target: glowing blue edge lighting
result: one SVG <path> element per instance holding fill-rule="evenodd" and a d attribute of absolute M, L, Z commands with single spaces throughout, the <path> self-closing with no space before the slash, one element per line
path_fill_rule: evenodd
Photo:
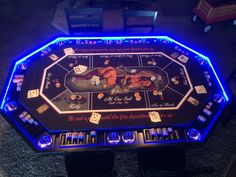
<path fill-rule="evenodd" d="M 10 118 L 13 123 L 14 121 L 13 128 L 15 125 L 18 129 L 20 131 L 24 134 L 26 138 L 25 139 L 33 144 L 34 146 L 31 147 L 35 147 L 37 151 L 38 150 L 43 150 L 38 146 L 37 145 L 37 144 L 35 140 L 36 139 L 33 139 L 27 131 L 14 119 L 12 118 L 13 117 L 8 115 L 7 117 L 9 117 L 9 120 Z M 7 114 L 5 113 L 4 113 L 5 115 Z"/>
<path fill-rule="evenodd" d="M 16 62 L 15 64 L 5 91 L 5 93 L 2 99 L 1 107 L 0 107 L 2 110 L 5 103 L 6 100 L 5 100 L 10 86 L 12 78 L 18 64 L 24 61 L 28 58 L 54 43 L 64 40 L 70 40 L 91 39 L 112 40 L 122 40 L 131 38 L 134 39 L 148 38 L 165 39 L 169 41 L 171 41 L 194 53 L 203 58 L 208 62 L 221 88 L 226 101 L 229 101 L 229 97 L 228 97 L 218 76 L 209 58 L 188 47 L 183 44 L 182 44 L 167 36 L 128 36 L 122 37 L 116 36 L 118 37 L 59 37 L 56 39 L 47 44 L 33 52 Z"/>
<path fill-rule="evenodd" d="M 51 42 L 47 44 L 42 47 L 31 53 L 19 60 L 15 62 L 15 64 L 10 77 L 9 80 L 9 81 L 5 90 L 5 92 L 2 98 L 2 99 L 1 107 L 0 107 L 3 111 L 3 107 L 4 105 L 6 100 L 5 100 L 10 86 L 11 82 L 17 66 L 18 64 L 24 61 L 35 54 L 47 47 L 51 45 L 52 44 L 56 43 L 59 40 L 57 39 L 56 39 Z"/>
<path fill-rule="evenodd" d="M 2 101 L 0 109 L 2 109 L 2 111 L 6 100 L 6 98 L 11 82 L 17 66 L 20 63 L 24 61 L 35 54 L 39 52 L 50 45 L 60 41 L 69 40 L 89 39 L 93 39 L 110 40 L 121 40 L 129 38 L 134 38 L 138 39 L 143 38 L 153 38 L 166 39 L 169 37 L 163 36 L 138 36 L 140 37 L 134 36 L 129 36 L 125 37 L 59 37 L 47 44 L 38 49 L 31 53 L 19 60 L 15 62 L 15 64 L 10 77 L 6 88 L 4 94 L 2 98 Z"/>
<path fill-rule="evenodd" d="M 173 39 L 167 36 L 124 36 L 120 37 L 116 36 L 118 37 L 59 37 L 29 54 L 21 59 L 15 62 L 14 67 L 10 76 L 9 78 L 8 76 L 9 81 L 5 89 L 3 90 L 5 90 L 4 94 L 2 98 L 1 108 L 3 111 L 3 109 L 12 79 L 18 64 L 26 60 L 30 57 L 44 49 L 51 45 L 56 43 L 60 41 L 71 40 L 91 39 L 110 40 L 116 40 L 135 39 L 140 39 L 144 38 L 149 39 L 164 39 L 173 42 L 186 49 L 192 52 L 206 60 L 211 68 L 221 88 L 226 101 L 229 101 L 229 97 L 228 97 L 222 84 L 209 58 L 188 47 L 181 43 L 176 41 Z M 213 125 L 216 120 L 216 117 L 220 114 L 220 110 L 215 116 L 210 124 L 202 136 L 201 140 L 199 141 L 203 141 Z M 32 142 L 36 143 L 28 134 L 18 123 L 13 120 L 12 120 L 20 129 L 31 141 Z"/>
<path fill-rule="evenodd" d="M 222 92 L 227 102 L 228 100 L 229 102 L 229 98 L 226 93 L 224 88 L 223 87 L 223 86 L 217 74 L 216 73 L 216 72 L 209 58 L 205 56 L 190 48 L 186 46 L 185 45 L 178 42 L 174 40 L 169 37 L 165 36 L 167 38 L 171 41 L 172 41 L 177 44 L 198 55 L 206 60 L 207 60 L 207 61 L 212 69 L 213 72 L 222 90 Z"/>
<path fill-rule="evenodd" d="M 208 134 L 212 128 L 214 124 L 217 120 L 217 118 L 220 114 L 222 112 L 223 108 L 221 108 L 221 109 L 217 111 L 217 112 L 212 119 L 210 123 L 211 124 L 208 124 L 207 128 L 205 130 L 201 135 L 202 136 L 200 141 L 203 142 Z"/>
<path fill-rule="evenodd" d="M 213 72 L 219 84 L 223 94 L 227 102 L 228 100 L 229 102 L 229 98 L 226 93 L 220 80 L 209 58 L 192 49 L 181 43 L 167 36 L 126 36 L 128 37 L 124 36 L 126 37 L 60 37 L 58 38 L 59 42 L 60 40 L 81 39 L 93 39 L 110 40 L 123 40 L 129 38 L 139 39 L 142 38 L 150 38 L 165 39 L 167 40 L 175 43 L 192 52 L 196 54 L 206 60 L 209 64 L 212 69 Z"/>

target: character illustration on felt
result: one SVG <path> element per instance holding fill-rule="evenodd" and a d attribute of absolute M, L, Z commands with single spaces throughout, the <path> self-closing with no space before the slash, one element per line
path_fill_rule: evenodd
<path fill-rule="evenodd" d="M 82 82 L 83 81 L 87 81 L 87 88 L 92 88 L 95 90 L 110 90 L 110 94 L 118 94 L 127 93 L 131 90 L 140 89 L 144 89 L 148 88 L 153 89 L 158 89 L 159 85 L 162 81 L 162 77 L 151 71 L 145 70 L 139 70 L 134 68 L 130 69 L 122 67 L 116 67 L 108 66 L 104 68 L 97 68 L 86 72 L 86 73 L 78 75 L 73 75 L 71 79 L 71 83 L 76 83 L 81 86 Z"/>

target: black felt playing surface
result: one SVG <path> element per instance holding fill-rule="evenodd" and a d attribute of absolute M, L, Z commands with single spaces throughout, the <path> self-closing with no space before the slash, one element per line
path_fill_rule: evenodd
<path fill-rule="evenodd" d="M 208 65 L 201 65 L 196 57 L 196 54 L 187 52 L 185 49 L 173 43 L 166 41 L 162 41 L 145 43 L 119 44 L 114 42 L 108 45 L 103 43 L 89 44 L 79 43 L 72 40 L 70 43 L 56 44 L 52 46 L 53 50 L 41 57 L 37 56 L 30 64 L 24 79 L 20 95 L 19 102 L 41 123 L 50 131 L 84 130 L 93 129 L 109 129 L 117 127 L 127 129 L 135 127 L 139 128 L 165 125 L 175 126 L 179 125 L 183 126 L 187 126 L 194 120 L 205 105 L 211 96 L 219 91 L 213 73 Z M 162 122 L 152 122 L 148 113 L 154 111 L 159 113 Z M 38 98 L 27 98 L 28 90 L 39 89 L 41 93 Z M 99 123 L 95 124 L 90 122 L 90 117 L 93 112 L 101 114 L 101 119 Z M 64 57 L 64 49 L 72 48 L 74 53 Z M 195 87 L 196 86 L 204 87 L 206 93 L 197 93 Z M 73 68 L 81 66 L 86 69 L 78 74 Z M 47 104 L 49 108 L 43 112 L 38 111 L 40 106 Z M 105 75 L 115 73 L 113 77 L 113 84 Z M 49 57 L 53 54 L 57 55 L 59 59 L 54 61 Z M 185 57 L 186 61 L 181 61 L 181 54 Z M 210 79 L 205 75 L 211 75 Z"/>

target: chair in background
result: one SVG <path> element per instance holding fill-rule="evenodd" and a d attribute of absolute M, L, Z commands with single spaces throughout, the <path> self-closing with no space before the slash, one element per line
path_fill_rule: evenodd
<path fill-rule="evenodd" d="M 135 10 L 124 10 L 123 16 L 124 28 L 125 32 L 127 32 L 130 27 L 130 29 L 133 28 L 139 29 L 150 28 L 152 33 L 153 32 L 154 32 L 155 27 L 157 19 L 157 15 L 158 13 L 157 11 L 153 11 Z"/>
<path fill-rule="evenodd" d="M 74 7 L 76 4 L 77 1 L 79 1 L 79 0 L 68 0 L 68 4 L 70 8 Z M 85 2 L 87 2 L 87 3 L 89 7 L 92 7 L 96 3 L 96 0 L 87 0 Z M 80 1 L 82 1 L 80 0 Z"/>
<path fill-rule="evenodd" d="M 65 10 L 67 22 L 70 35 L 73 35 L 85 33 L 99 33 L 103 32 L 103 9 L 101 8 L 67 8 Z"/>
<path fill-rule="evenodd" d="M 58 4 L 62 2 L 64 0 L 54 0 L 53 2 L 53 6 L 51 14 L 49 19 L 49 23 L 48 27 L 49 27 L 48 31 L 48 35 L 50 36 L 52 32 L 52 26 L 53 20 L 55 16 L 56 11 L 58 7 Z"/>

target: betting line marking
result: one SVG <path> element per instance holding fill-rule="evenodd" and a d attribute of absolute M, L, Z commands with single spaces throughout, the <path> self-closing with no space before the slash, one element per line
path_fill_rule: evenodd
<path fill-rule="evenodd" d="M 70 71 L 61 65 L 57 63 L 56 65 L 57 65 L 68 72 L 69 74 Z"/>
<path fill-rule="evenodd" d="M 68 87 L 66 85 L 66 79 L 67 75 L 71 74 L 70 73 L 73 69 L 70 71 L 66 74 L 65 74 L 63 83 L 65 88 L 67 89 L 72 93 Z"/>
<path fill-rule="evenodd" d="M 89 92 L 86 92 L 88 96 L 87 100 L 91 101 L 90 100 L 90 96 L 91 97 Z M 88 111 L 90 108 L 90 103 L 88 102 L 87 107 Z"/>
<path fill-rule="evenodd" d="M 151 108 L 150 101 L 148 93 L 148 91 L 144 91 L 144 94 L 147 100 L 148 101 L 144 100 L 147 102 L 147 107 L 150 108 Z"/>
<path fill-rule="evenodd" d="M 141 55 L 138 55 L 137 53 L 138 63 L 139 61 L 139 66 L 143 66 L 142 59 L 141 60 Z"/>
<path fill-rule="evenodd" d="M 179 109 L 179 105 L 178 107 L 166 107 L 150 108 L 138 108 L 122 109 L 101 109 L 85 110 L 69 111 L 62 111 L 57 108 L 53 103 L 53 105 L 49 104 L 59 113 L 57 114 L 74 114 L 83 113 L 87 113 L 87 114 L 95 112 L 100 113 L 108 113 L 125 112 L 142 111 L 160 111 L 173 110 L 177 110 Z M 184 100 L 180 102 L 182 106 Z"/>
<path fill-rule="evenodd" d="M 93 56 L 89 56 L 89 66 L 87 67 L 92 68 L 91 63 L 91 59 L 92 61 Z"/>
<path fill-rule="evenodd" d="M 94 61 L 93 63 L 94 59 L 94 55 L 91 55 L 91 64 L 90 62 L 91 68 L 94 68 Z"/>
<path fill-rule="evenodd" d="M 91 102 L 92 104 L 92 99 L 93 95 L 91 91 L 89 94 L 90 94 L 89 101 L 89 110 L 92 110 L 92 105 Z"/>
<path fill-rule="evenodd" d="M 142 91 L 144 95 L 144 97 L 146 108 L 148 107 L 147 99 L 145 93 L 145 91 Z"/>
<path fill-rule="evenodd" d="M 175 61 L 170 61 L 172 62 L 169 62 L 166 66 L 162 68 L 163 70 L 167 68 L 168 66 L 174 62 Z"/>
<path fill-rule="evenodd" d="M 139 56 L 137 54 L 138 61 L 138 65 L 141 66 L 141 62 Z"/>
<path fill-rule="evenodd" d="M 90 112 L 92 110 L 94 113 L 93 109 L 94 111 L 93 106 L 93 92 L 90 92 L 91 95 L 92 93 L 91 100 L 90 98 L 91 102 L 90 105 L 91 109 Z"/>
<path fill-rule="evenodd" d="M 66 89 L 51 99 L 50 101 L 52 101 L 56 98 L 61 95 L 65 92 L 69 90 L 67 89 Z"/>
<path fill-rule="evenodd" d="M 186 96 L 181 93 L 168 86 L 166 87 L 173 91 L 179 94 L 184 97 L 184 96 Z"/>

